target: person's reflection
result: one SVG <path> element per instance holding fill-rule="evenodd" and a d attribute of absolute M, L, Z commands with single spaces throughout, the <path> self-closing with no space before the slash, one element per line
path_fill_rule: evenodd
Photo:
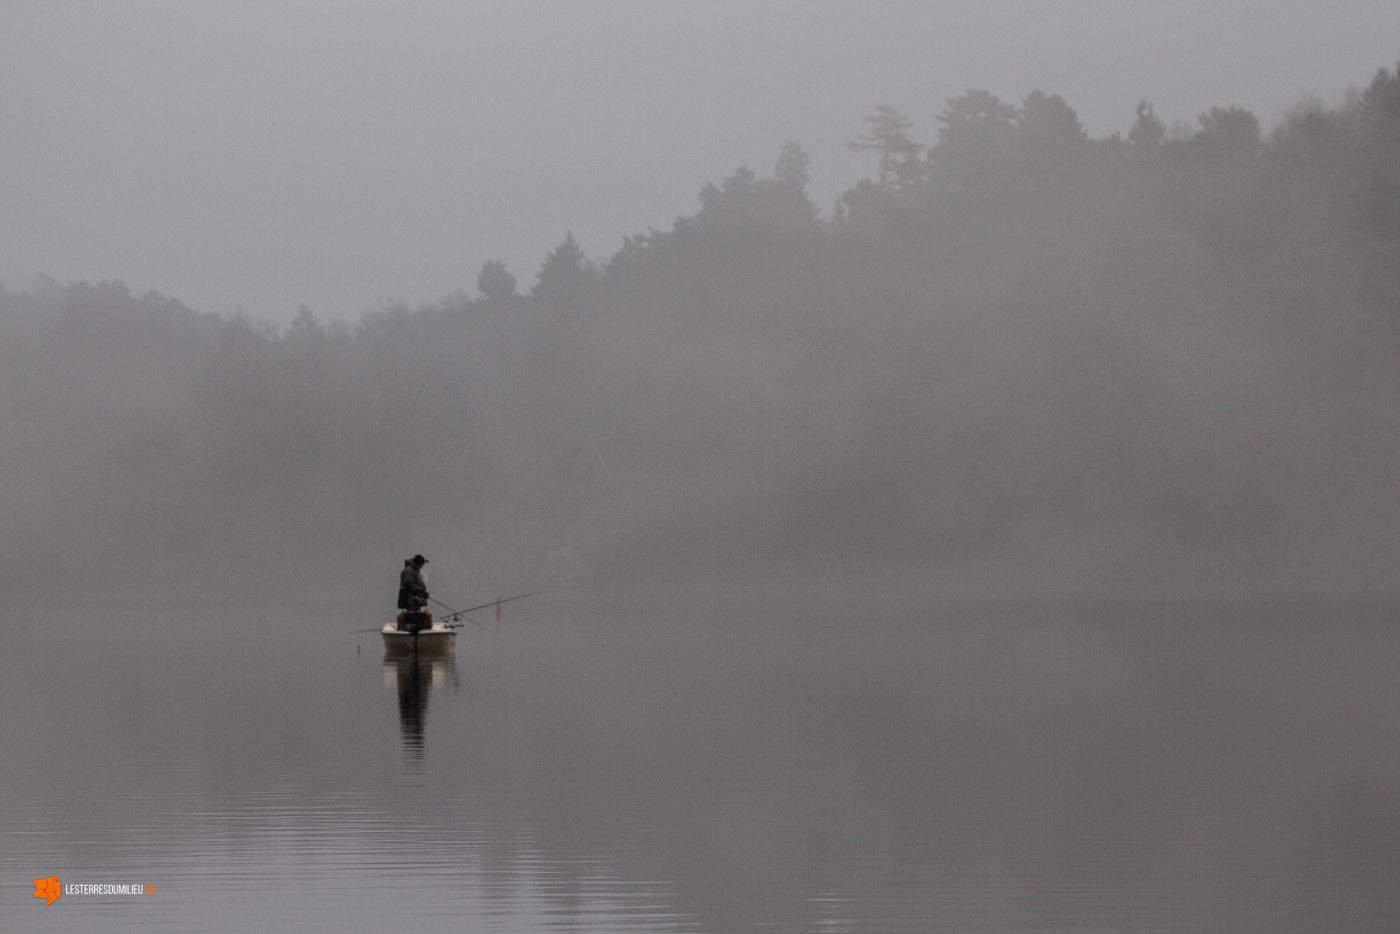
<path fill-rule="evenodd" d="M 412 652 L 385 656 L 384 663 L 386 688 L 392 672 L 397 693 L 401 741 L 405 764 L 412 766 L 421 766 L 425 751 L 425 730 L 429 697 L 435 684 L 455 683 L 455 654 L 430 655 Z"/>

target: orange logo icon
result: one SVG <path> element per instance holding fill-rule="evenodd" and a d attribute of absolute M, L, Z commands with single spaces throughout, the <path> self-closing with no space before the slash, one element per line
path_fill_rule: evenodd
<path fill-rule="evenodd" d="M 35 899 L 46 899 L 46 907 L 51 905 L 62 896 L 58 875 L 49 877 L 33 879 Z"/>

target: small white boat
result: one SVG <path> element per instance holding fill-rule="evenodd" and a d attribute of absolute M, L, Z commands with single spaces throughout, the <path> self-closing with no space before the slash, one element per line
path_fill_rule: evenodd
<path fill-rule="evenodd" d="M 455 645 L 456 629 L 428 617 L 430 625 L 415 632 L 410 628 L 400 628 L 400 619 L 386 623 L 380 631 L 382 635 L 386 652 L 391 653 L 422 653 L 450 651 Z"/>

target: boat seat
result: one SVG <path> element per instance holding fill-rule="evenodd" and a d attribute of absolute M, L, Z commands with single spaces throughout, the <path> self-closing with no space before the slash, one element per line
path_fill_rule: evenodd
<path fill-rule="evenodd" d="M 432 627 L 433 621 L 431 614 L 425 611 L 401 611 L 397 617 L 396 625 L 399 630 L 410 632 L 418 632 Z"/>

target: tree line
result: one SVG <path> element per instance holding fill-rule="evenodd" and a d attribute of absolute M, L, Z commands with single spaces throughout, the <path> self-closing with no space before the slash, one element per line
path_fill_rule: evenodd
<path fill-rule="evenodd" d="M 1144 101 L 1127 132 L 1092 138 L 1064 98 L 1036 90 L 1015 104 L 978 90 L 949 99 L 930 138 L 889 105 L 872 112 L 850 146 L 876 165 L 824 215 L 806 194 L 808 156 L 788 142 L 766 176 L 744 168 L 700 190 L 698 209 L 596 261 L 569 235 L 547 256 L 526 291 L 502 262 L 486 262 L 472 292 L 325 324 L 304 307 L 287 328 L 198 312 L 160 294 L 134 295 L 119 283 L 36 284 L 0 297 L 0 434 L 6 440 L 7 592 L 21 594 L 56 557 L 97 587 L 164 576 L 335 585 L 404 544 L 468 556 L 477 573 L 624 586 L 735 576 L 784 583 L 860 580 L 982 592 L 1267 589 L 1384 590 L 1396 586 L 1400 303 L 1400 67 L 1332 105 L 1301 103 L 1272 131 L 1241 106 L 1210 107 L 1193 127 L 1168 127 Z"/>

